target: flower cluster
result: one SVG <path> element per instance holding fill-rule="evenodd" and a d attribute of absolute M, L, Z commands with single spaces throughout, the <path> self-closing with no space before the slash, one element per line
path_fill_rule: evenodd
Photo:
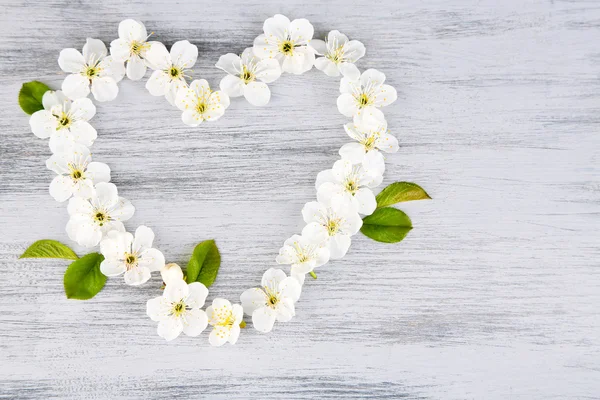
<path fill-rule="evenodd" d="M 62 91 L 47 91 L 42 100 L 44 109 L 33 114 L 30 121 L 32 132 L 40 138 L 48 138 L 52 155 L 47 161 L 47 167 L 56 173 L 48 191 L 55 200 L 68 203 L 69 220 L 66 229 L 69 237 L 80 245 L 90 247 L 99 246 L 104 259 L 99 268 L 105 276 L 123 275 L 126 284 L 137 286 L 149 281 L 152 272 L 160 271 L 165 287 L 162 295 L 147 301 L 147 315 L 158 324 L 158 335 L 170 342 L 182 333 L 197 337 L 209 324 L 213 327 L 208 341 L 215 346 L 237 342 L 244 313 L 251 317 L 254 328 L 261 332 L 272 331 L 275 321 L 286 322 L 295 317 L 295 304 L 299 299 L 307 273 L 347 254 L 352 238 L 362 227 L 361 215 L 371 215 L 377 206 L 372 189 L 380 184 L 385 169 L 383 152 L 397 152 L 398 141 L 390 134 L 381 108 L 395 102 L 397 95 L 395 89 L 385 83 L 385 74 L 371 68 L 361 74 L 355 63 L 366 54 L 364 45 L 335 30 L 330 32 L 325 40 L 313 39 L 314 29 L 307 19 L 291 20 L 278 14 L 264 22 L 263 31 L 241 55 L 229 53 L 220 57 L 215 66 L 228 74 L 219 83 L 220 90 L 213 91 L 203 78 L 187 83 L 198 56 L 198 47 L 185 40 L 174 43 L 169 51 L 162 43 L 148 40 L 150 36 L 141 22 L 129 19 L 119 23 L 118 38 L 110 43 L 110 55 L 103 41 L 88 38 L 81 52 L 72 48 L 61 50 L 58 62 L 61 69 L 69 74 L 62 83 Z M 270 268 L 263 275 L 260 287 L 245 290 L 240 297 L 241 306 L 217 297 L 203 310 L 209 290 L 200 282 L 186 283 L 182 269 L 176 264 L 166 264 L 164 255 L 153 247 L 154 232 L 146 226 L 139 226 L 133 234 L 126 231 L 124 223 L 132 217 L 135 210 L 131 202 L 119 195 L 107 164 L 93 161 L 90 149 L 98 134 L 88 121 L 96 114 L 96 108 L 88 96 L 91 92 L 95 100 L 100 102 L 114 100 L 119 92 L 118 83 L 126 76 L 133 81 L 143 79 L 149 67 L 152 72 L 145 85 L 152 96 L 164 96 L 168 102 L 181 110 L 183 123 L 192 126 L 219 119 L 230 105 L 230 98 L 243 96 L 253 106 L 264 106 L 271 100 L 269 85 L 284 73 L 303 74 L 314 66 L 330 77 L 341 77 L 338 109 L 344 115 L 353 119 L 343 127 L 353 141 L 338 150 L 341 158 L 329 169 L 319 173 L 316 180 L 316 201 L 307 202 L 301 211 L 305 225 L 300 235 L 294 235 L 285 241 L 274 261 L 291 266 L 289 276 L 281 269 Z"/>

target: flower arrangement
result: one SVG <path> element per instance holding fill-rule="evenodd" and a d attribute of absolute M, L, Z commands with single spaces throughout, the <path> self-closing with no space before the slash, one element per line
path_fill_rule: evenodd
<path fill-rule="evenodd" d="M 55 201 L 66 202 L 69 219 L 66 229 L 69 238 L 84 247 L 100 249 L 80 258 L 68 246 L 53 240 L 37 240 L 21 257 L 74 259 L 65 272 L 64 282 L 67 298 L 92 299 L 103 287 L 107 278 L 122 275 L 126 285 L 139 286 L 147 282 L 153 272 L 160 272 L 164 285 L 162 295 L 147 301 L 147 315 L 158 324 L 157 334 L 169 342 L 181 335 L 198 336 L 211 324 L 210 345 L 236 344 L 244 323 L 243 314 L 250 316 L 254 329 L 270 333 L 276 321 L 283 323 L 293 319 L 307 273 L 316 279 L 315 269 L 346 255 L 353 235 L 359 232 L 379 242 L 394 243 L 401 241 L 413 226 L 405 212 L 390 206 L 399 202 L 431 198 L 415 183 L 399 182 L 391 184 L 376 196 L 372 190 L 381 184 L 385 167 L 383 152 L 396 153 L 399 147 L 397 139 L 390 134 L 382 108 L 396 101 L 397 94 L 382 72 L 371 68 L 361 73 L 355 64 L 365 55 L 365 45 L 337 31 L 330 31 L 325 40 L 313 39 L 314 28 L 307 19 L 290 20 L 279 14 L 264 21 L 263 32 L 241 55 L 230 53 L 220 57 L 215 66 L 226 73 L 214 91 L 204 79 L 191 80 L 189 75 L 198 57 L 198 47 L 187 41 L 177 41 L 169 50 L 159 41 L 150 41 L 144 23 L 130 19 L 122 21 L 118 27 L 118 38 L 111 42 L 109 51 L 101 40 L 88 38 L 81 52 L 73 48 L 61 50 L 58 65 L 67 75 L 60 90 L 54 91 L 38 81 L 25 83 L 19 94 L 19 104 L 30 116 L 31 131 L 39 138 L 48 138 L 52 155 L 45 164 L 56 174 L 48 189 Z M 97 112 L 89 94 L 98 102 L 110 101 L 118 96 L 120 82 L 126 74 L 130 80 L 141 80 L 149 67 L 153 71 L 145 85 L 152 96 L 165 96 L 168 102 L 182 111 L 182 121 L 190 127 L 217 120 L 223 116 L 232 98 L 243 96 L 252 106 L 266 106 L 272 97 L 269 86 L 284 73 L 302 74 L 314 66 L 330 77 L 341 77 L 337 106 L 340 112 L 353 120 L 342 126 L 352 141 L 338 150 L 341 157 L 332 167 L 319 173 L 315 185 L 317 201 L 307 202 L 301 212 L 306 225 L 300 235 L 294 235 L 286 240 L 275 258 L 276 263 L 290 266 L 289 274 L 278 268 L 269 268 L 264 274 L 259 286 L 243 291 L 239 305 L 218 297 L 203 311 L 210 286 L 216 278 L 221 262 L 221 256 L 213 239 L 196 245 L 185 272 L 175 263 L 166 264 L 164 254 L 153 247 L 154 233 L 149 227 L 139 226 L 132 235 L 124 226 L 136 211 L 131 202 L 119 196 L 117 187 L 111 183 L 111 170 L 106 164 L 93 160 L 89 149 L 97 138 L 97 132 L 89 122 Z"/>

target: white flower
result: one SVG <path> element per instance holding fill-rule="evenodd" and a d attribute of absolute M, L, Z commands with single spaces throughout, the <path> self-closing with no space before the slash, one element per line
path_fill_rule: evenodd
<path fill-rule="evenodd" d="M 345 159 L 349 159 L 353 164 L 361 163 L 369 152 L 377 153 L 379 150 L 390 153 L 394 153 L 398 151 L 398 140 L 387 132 L 387 122 L 372 121 L 370 124 L 363 121 L 356 121 L 359 123 L 348 123 L 344 125 L 344 129 L 350 137 L 358 142 L 348 143 L 341 147 L 339 154 Z"/>
<path fill-rule="evenodd" d="M 179 280 L 183 280 L 183 273 L 179 265 L 175 263 L 170 263 L 163 266 L 160 271 L 162 280 L 166 284 L 172 281 Z"/>
<path fill-rule="evenodd" d="M 330 250 L 321 243 L 317 243 L 311 239 L 300 235 L 294 235 L 285 241 L 283 247 L 280 249 L 279 254 L 276 258 L 276 262 L 280 264 L 291 264 L 291 275 L 298 274 L 305 274 L 311 272 L 314 268 L 319 267 L 327 263 L 330 257 Z"/>
<path fill-rule="evenodd" d="M 145 226 L 139 226 L 135 232 L 135 236 L 128 232 L 112 231 L 108 232 L 107 236 L 100 242 L 100 251 L 105 257 L 100 266 L 101 272 L 107 276 L 117 276 L 124 273 L 124 280 L 129 285 L 140 285 L 148 281 L 151 276 L 151 272 L 158 271 L 165 266 L 165 259 L 162 253 L 158 250 L 151 247 L 154 239 L 154 234 L 152 230 Z"/>
<path fill-rule="evenodd" d="M 182 112 L 182 119 L 184 123 L 190 126 L 197 126 L 204 121 L 215 121 L 221 117 L 230 103 L 229 98 L 226 94 L 220 91 L 211 91 L 208 82 L 203 79 L 192 81 L 189 88 L 180 89 L 176 97 L 175 104 Z"/>
<path fill-rule="evenodd" d="M 358 80 L 360 76 L 360 72 L 354 63 L 365 55 L 365 46 L 360 42 L 356 40 L 349 41 L 347 36 L 336 30 L 330 31 L 326 41 L 318 39 L 314 39 L 310 42 L 310 46 L 316 51 L 318 55 L 325 55 L 315 60 L 315 67 L 323 72 L 327 75 L 336 77 L 340 74 L 353 80 Z"/>
<path fill-rule="evenodd" d="M 271 83 L 280 77 L 281 73 L 281 68 L 278 61 L 274 59 L 266 59 L 260 60 L 255 57 L 252 48 L 246 48 L 242 54 L 241 57 L 233 53 L 229 53 L 220 57 L 216 65 L 217 68 L 221 69 L 229 74 L 222 79 L 220 83 L 221 90 L 231 97 L 238 97 L 243 95 L 250 104 L 257 106 L 261 106 L 265 105 L 269 102 L 271 94 L 267 83 Z"/>
<path fill-rule="evenodd" d="M 59 65 L 62 70 L 72 74 L 65 78 L 62 84 L 62 90 L 65 95 L 72 99 L 87 97 L 90 92 L 90 87 L 95 99 L 101 102 L 113 100 L 118 95 L 118 89 L 117 82 L 121 81 L 125 73 L 125 68 L 122 62 L 118 62 L 111 56 L 107 56 L 107 49 L 103 42 L 97 39 L 88 38 L 83 48 L 83 55 L 77 50 L 73 48 L 63 49 L 60 53 L 58 61 Z"/>
<path fill-rule="evenodd" d="M 316 182 L 317 196 L 319 202 L 327 205 L 331 204 L 334 197 L 339 196 L 344 198 L 352 203 L 356 211 L 362 214 L 371 215 L 376 208 L 375 194 L 369 189 L 377 186 L 382 182 L 383 164 L 379 159 L 370 159 L 376 157 L 366 156 L 363 163 L 354 165 L 351 161 L 343 159 L 335 162 L 333 168 L 329 170 L 322 171 L 318 174 Z"/>
<path fill-rule="evenodd" d="M 170 104 L 174 105 L 175 99 L 179 90 L 187 86 L 185 79 L 186 75 L 197 61 L 198 52 L 198 48 L 186 40 L 174 43 L 169 53 L 164 45 L 158 42 L 153 42 L 149 50 L 146 51 L 145 57 L 154 71 L 146 83 L 146 87 L 153 96 L 165 96 Z"/>
<path fill-rule="evenodd" d="M 294 303 L 299 299 L 301 291 L 301 285 L 295 278 L 286 276 L 285 272 L 280 269 L 269 268 L 264 274 L 261 283 L 262 288 L 255 288 L 249 289 L 243 292 L 240 298 L 244 311 L 247 315 L 251 315 L 254 328 L 261 332 L 271 332 L 275 321 L 286 322 L 292 319 L 295 314 L 295 310 Z"/>
<path fill-rule="evenodd" d="M 254 40 L 253 49 L 255 55 L 262 59 L 273 58 L 279 62 L 285 72 L 296 74 L 301 74 L 311 69 L 315 61 L 315 57 L 314 50 L 308 44 L 312 38 L 315 30 L 308 20 L 304 19 L 296 19 L 291 22 L 288 18 L 277 13 L 275 16 L 267 19 L 264 23 L 263 27 L 264 33 L 259 36 Z"/>
<path fill-rule="evenodd" d="M 303 219 L 307 224 L 302 231 L 302 236 L 310 238 L 316 242 L 326 242 L 330 251 L 330 255 L 331 259 L 340 259 L 345 255 L 351 243 L 351 236 L 356 234 L 360 229 L 362 225 L 362 220 L 350 202 L 345 198 L 340 196 L 333 199 L 328 207 L 318 202 L 312 202 L 306 203 L 302 210 Z"/>
<path fill-rule="evenodd" d="M 62 91 L 46 91 L 42 98 L 42 103 L 45 109 L 36 112 L 31 116 L 29 122 L 33 133 L 40 138 L 50 138 L 49 144 L 52 152 L 60 151 L 65 145 L 78 143 L 88 147 L 92 145 L 97 136 L 97 131 L 87 122 L 96 114 L 96 108 L 90 99 L 83 98 L 72 101 L 66 97 Z"/>
<path fill-rule="evenodd" d="M 353 117 L 356 122 L 363 119 L 369 119 L 373 118 L 381 122 L 385 120 L 383 113 L 378 109 L 393 103 L 397 98 L 397 92 L 392 86 L 384 84 L 386 78 L 384 74 L 374 69 L 369 69 L 362 73 L 359 79 L 353 80 L 348 77 L 342 77 L 340 84 L 340 90 L 341 94 L 337 100 L 337 105 L 340 112 L 347 117 Z"/>
<path fill-rule="evenodd" d="M 203 306 L 208 294 L 208 289 L 201 283 L 195 282 L 188 285 L 182 280 L 176 280 L 167 283 L 162 296 L 147 301 L 147 315 L 154 321 L 159 321 L 157 332 L 159 336 L 169 341 L 178 337 L 182 331 L 189 336 L 197 336 L 207 327 L 208 321 L 207 314 L 200 308 Z"/>
<path fill-rule="evenodd" d="M 115 60 L 122 62 L 127 62 L 126 71 L 128 78 L 132 80 L 139 80 L 145 75 L 147 67 L 145 60 L 146 52 L 154 42 L 146 42 L 149 36 L 143 23 L 132 19 L 127 19 L 120 22 L 118 29 L 119 38 L 112 41 L 110 47 L 110 53 Z"/>
<path fill-rule="evenodd" d="M 97 183 L 92 199 L 85 199 L 78 197 L 73 197 L 69 200 L 68 211 L 70 218 L 66 226 L 66 230 L 70 239 L 77 242 L 80 246 L 92 247 L 97 245 L 105 234 L 112 230 L 116 230 L 121 232 L 125 231 L 122 221 L 125 221 L 131 218 L 135 210 L 132 204 L 127 200 L 119 196 L 115 185 L 111 183 Z"/>
<path fill-rule="evenodd" d="M 233 305 L 227 300 L 220 298 L 215 298 L 210 306 L 206 310 L 209 324 L 214 327 L 209 337 L 210 344 L 214 346 L 220 346 L 228 342 L 232 344 L 236 343 L 240 333 L 240 326 L 243 316 L 243 307 L 237 304 Z"/>
<path fill-rule="evenodd" d="M 62 202 L 68 199 L 72 196 L 81 197 L 86 199 L 92 197 L 94 190 L 94 185 L 103 182 L 110 182 L 110 168 L 106 164 L 98 162 L 92 162 L 91 154 L 88 148 L 82 145 L 74 144 L 67 147 L 61 152 L 53 154 L 46 162 L 47 168 L 58 174 L 52 181 L 49 188 L 50 195 L 57 201 Z"/>

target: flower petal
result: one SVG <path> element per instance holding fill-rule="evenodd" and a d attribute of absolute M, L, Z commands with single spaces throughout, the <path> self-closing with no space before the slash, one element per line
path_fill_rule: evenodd
<path fill-rule="evenodd" d="M 314 202 L 307 202 L 304 206 L 301 212 L 304 220 L 306 223 L 317 222 L 322 222 L 325 215 L 327 215 L 327 208 L 319 202 L 312 201 Z"/>
<path fill-rule="evenodd" d="M 147 32 L 145 26 L 140 22 L 136 21 L 132 19 L 127 19 L 120 22 L 118 28 L 118 34 L 121 39 L 131 42 L 132 41 L 144 42 L 147 38 Z"/>
<path fill-rule="evenodd" d="M 92 87 L 91 91 L 97 101 L 102 102 L 110 101 L 115 99 L 117 95 L 119 90 L 116 82 L 113 78 L 106 76 L 108 77 L 99 77 L 92 80 Z"/>
<path fill-rule="evenodd" d="M 86 174 L 95 184 L 105 182 L 110 182 L 110 170 L 109 166 L 103 163 L 97 162 L 92 162 L 88 164 L 86 170 Z"/>
<path fill-rule="evenodd" d="M 55 91 L 51 90 L 47 90 L 44 94 L 42 98 L 42 102 L 44 109 L 49 110 L 53 107 L 58 105 L 62 107 L 65 103 L 69 103 L 70 101 L 64 94 L 63 92 L 59 90 Z"/>
<path fill-rule="evenodd" d="M 163 254 L 158 249 L 151 248 L 144 251 L 140 254 L 139 265 L 148 268 L 152 272 L 156 271 L 160 271 L 165 265 L 165 259 Z"/>
<path fill-rule="evenodd" d="M 169 284 L 173 280 L 183 280 L 183 273 L 181 269 L 177 264 L 173 263 L 169 263 L 161 268 L 160 272 L 162 279 L 165 284 Z"/>
<path fill-rule="evenodd" d="M 340 72 L 336 64 L 327 58 L 325 57 L 320 57 L 315 60 L 315 67 L 320 70 L 324 72 L 325 74 L 329 76 L 336 77 L 340 75 Z"/>
<path fill-rule="evenodd" d="M 377 86 L 381 85 L 385 82 L 386 76 L 381 72 L 375 69 L 368 69 L 362 73 L 360 78 L 360 82 L 363 87 L 372 86 Z"/>
<path fill-rule="evenodd" d="M 262 106 L 267 105 L 270 99 L 271 93 L 266 83 L 254 81 L 245 86 L 244 91 L 244 96 L 249 103 L 255 106 Z"/>
<path fill-rule="evenodd" d="M 152 69 L 159 71 L 165 70 L 171 67 L 172 63 L 171 56 L 166 48 L 162 43 L 158 42 L 152 42 L 150 48 L 146 51 L 145 55 L 145 59 L 149 64 Z"/>
<path fill-rule="evenodd" d="M 360 77 L 360 72 L 358 68 L 357 68 L 355 64 L 347 62 L 341 62 L 338 67 L 339 71 L 343 76 L 348 78 L 354 81 L 359 79 Z"/>
<path fill-rule="evenodd" d="M 342 93 L 337 99 L 337 106 L 340 113 L 347 117 L 353 117 L 359 110 L 357 103 L 354 97 L 349 93 Z"/>
<path fill-rule="evenodd" d="M 321 224 L 317 222 L 311 222 L 304 227 L 302 231 L 302 236 L 308 238 L 315 243 L 321 243 L 327 241 L 329 237 L 328 231 L 326 227 Z"/>
<path fill-rule="evenodd" d="M 376 210 L 377 204 L 375 196 L 371 190 L 367 188 L 360 188 L 355 194 L 353 198 L 357 207 L 358 212 L 364 215 L 370 215 Z"/>
<path fill-rule="evenodd" d="M 102 274 L 109 277 L 116 276 L 123 274 L 127 270 L 125 263 L 114 261 L 116 260 L 110 260 L 106 259 L 101 262 L 100 266 L 100 270 Z"/>
<path fill-rule="evenodd" d="M 152 244 L 155 237 L 154 233 L 153 233 L 152 229 L 146 226 L 142 225 L 137 228 L 134 235 L 133 248 L 134 251 L 139 251 L 143 249 L 148 249 L 152 248 Z"/>
<path fill-rule="evenodd" d="M 198 48 L 187 40 L 183 40 L 174 43 L 170 50 L 170 54 L 173 65 L 176 65 L 181 68 L 185 69 L 189 69 L 196 63 L 198 55 Z"/>
<path fill-rule="evenodd" d="M 289 26 L 289 30 L 288 34 L 293 42 L 298 43 L 306 44 L 313 38 L 314 32 L 314 26 L 306 19 L 302 18 L 300 19 L 296 19 L 291 22 Z"/>
<path fill-rule="evenodd" d="M 349 62 L 354 63 L 365 55 L 366 50 L 364 44 L 356 40 L 352 40 L 345 44 L 344 49 L 344 59 Z"/>
<path fill-rule="evenodd" d="M 324 41 L 320 39 L 314 39 L 310 41 L 309 46 L 313 48 L 316 53 L 317 54 L 322 56 L 328 53 L 327 45 L 326 45 L 325 41 Z"/>
<path fill-rule="evenodd" d="M 392 135 L 385 133 L 380 135 L 377 141 L 377 147 L 384 152 L 393 153 L 397 152 L 399 148 L 398 139 Z"/>
<path fill-rule="evenodd" d="M 262 289 L 258 288 L 252 288 L 246 290 L 241 294 L 240 299 L 244 311 L 247 315 L 251 315 L 257 308 L 261 307 L 266 306 L 268 299 L 265 293 Z"/>
<path fill-rule="evenodd" d="M 290 27 L 290 20 L 282 14 L 277 14 L 273 17 L 269 18 L 264 22 L 263 26 L 263 30 L 266 36 L 274 39 L 277 38 L 282 39 L 286 37 Z"/>
<path fill-rule="evenodd" d="M 50 194 L 56 201 L 61 202 L 65 201 L 70 198 L 73 193 L 74 187 L 73 180 L 68 176 L 61 175 L 57 175 L 52 181 L 49 187 Z"/>
<path fill-rule="evenodd" d="M 201 115 L 195 110 L 187 110 L 182 113 L 182 120 L 186 125 L 194 127 L 197 126 L 202 123 L 203 119 Z"/>
<path fill-rule="evenodd" d="M 193 282 L 188 285 L 189 294 L 186 300 L 186 305 L 192 308 L 199 308 L 203 307 L 209 292 L 205 285 L 199 282 Z"/>
<path fill-rule="evenodd" d="M 41 110 L 32 114 L 29 120 L 29 123 L 32 131 L 37 137 L 42 138 L 46 138 L 50 137 L 54 133 L 55 133 L 58 126 L 58 121 L 56 117 L 49 111 L 45 110 Z"/>
<path fill-rule="evenodd" d="M 269 332 L 272 330 L 274 323 L 276 319 L 276 312 L 270 307 L 265 306 L 257 309 L 253 311 L 252 316 L 252 320 L 254 328 L 259 331 L 265 333 Z"/>
<path fill-rule="evenodd" d="M 154 321 L 161 321 L 169 318 L 169 316 L 171 305 L 162 295 L 158 297 L 154 298 L 147 301 L 147 315 Z"/>
<path fill-rule="evenodd" d="M 74 122 L 84 121 L 88 121 L 94 116 L 96 112 L 96 108 L 92 101 L 88 98 L 81 98 L 73 101 L 71 105 L 70 114 L 78 120 Z"/>
<path fill-rule="evenodd" d="M 233 345 L 236 343 L 239 337 L 241 329 L 240 328 L 239 323 L 238 325 L 234 325 L 231 329 L 229 335 L 228 342 Z"/>
<path fill-rule="evenodd" d="M 219 59 L 215 66 L 231 75 L 238 76 L 242 71 L 242 62 L 240 57 L 237 54 L 230 53 L 222 55 Z"/>
<path fill-rule="evenodd" d="M 302 289 L 301 285 L 296 278 L 290 276 L 281 281 L 279 288 L 282 296 L 290 299 L 294 302 L 298 301 L 301 293 L 301 289 Z"/>
<path fill-rule="evenodd" d="M 231 75 L 225 75 L 220 82 L 219 86 L 222 91 L 226 93 L 230 97 L 238 97 L 244 95 L 244 87 L 243 80 L 237 76 Z"/>
<path fill-rule="evenodd" d="M 272 44 L 265 34 L 261 34 L 254 40 L 253 45 L 253 51 L 256 56 L 261 59 L 270 59 L 275 58 L 279 54 L 279 50 L 275 44 L 276 42 L 274 38 Z"/>
<path fill-rule="evenodd" d="M 58 60 L 59 67 L 65 72 L 76 74 L 80 73 L 85 67 L 85 60 L 83 55 L 77 50 L 73 48 L 68 48 L 61 50 Z"/>
<path fill-rule="evenodd" d="M 185 281 L 182 280 L 178 281 L 172 281 L 167 284 L 164 290 L 163 295 L 165 299 L 172 303 L 176 303 L 181 301 L 185 299 L 189 296 L 189 290 L 188 285 Z"/>
<path fill-rule="evenodd" d="M 113 40 L 110 44 L 110 53 L 112 57 L 116 60 L 123 62 L 127 61 L 132 55 L 130 47 L 130 41 L 120 38 Z"/>
<path fill-rule="evenodd" d="M 197 309 L 193 309 L 188 311 L 184 314 L 183 323 L 183 332 L 188 336 L 194 337 L 198 335 L 205 330 L 208 324 L 208 319 L 206 314 L 203 310 Z"/>
<path fill-rule="evenodd" d="M 87 38 L 86 43 L 83 48 L 83 57 L 88 65 L 93 65 L 99 60 L 103 58 L 108 54 L 107 49 L 104 43 L 100 39 Z"/>
<path fill-rule="evenodd" d="M 263 275 L 261 282 L 261 286 L 267 288 L 277 290 L 280 282 L 286 278 L 286 274 L 280 269 L 273 268 L 269 268 Z"/>
<path fill-rule="evenodd" d="M 85 77 L 79 74 L 70 74 L 63 80 L 61 88 L 65 95 L 72 99 L 85 98 L 90 92 L 90 87 L 89 80 Z"/>
<path fill-rule="evenodd" d="M 215 326 L 211 332 L 209 336 L 209 343 L 213 346 L 220 347 L 228 341 L 230 332 L 226 327 L 219 326 Z M 207 312 L 208 315 L 208 309 Z"/>
<path fill-rule="evenodd" d="M 329 204 L 334 196 L 344 195 L 346 194 L 345 189 L 342 185 L 335 183 L 330 182 L 326 182 L 319 186 L 317 193 L 317 197 L 318 201 L 324 204 Z"/>
<path fill-rule="evenodd" d="M 137 55 L 133 55 L 127 63 L 126 71 L 128 79 L 136 81 L 142 79 L 146 73 L 147 67 L 143 60 Z"/>
<path fill-rule="evenodd" d="M 264 59 L 259 61 L 256 65 L 255 75 L 258 80 L 266 83 L 270 83 L 278 79 L 281 75 L 281 67 L 279 63 L 276 59 Z"/>
<path fill-rule="evenodd" d="M 98 77 L 108 77 L 112 78 L 116 82 L 120 82 L 123 78 L 126 72 L 126 70 L 123 62 L 115 60 L 112 56 L 106 56 L 97 66 L 102 69 Z"/>
<path fill-rule="evenodd" d="M 118 191 L 116 186 L 112 183 L 100 183 L 96 185 L 96 194 L 98 201 L 100 205 L 114 206 L 118 201 Z"/>
<path fill-rule="evenodd" d="M 381 85 L 379 89 L 375 94 L 376 98 L 375 102 L 376 106 L 381 107 L 389 105 L 397 100 L 397 92 L 395 88 L 389 85 Z"/>
<path fill-rule="evenodd" d="M 327 169 L 329 170 L 320 171 L 317 176 L 315 183 L 315 188 L 318 189 L 323 183 L 328 182 L 337 183 L 337 181 L 333 174 L 332 169 Z"/>
<path fill-rule="evenodd" d="M 130 219 L 133 215 L 135 211 L 134 207 L 130 201 L 122 197 L 118 197 L 118 201 L 111 211 L 110 216 L 114 219 L 118 221 L 126 221 Z"/>
<path fill-rule="evenodd" d="M 125 272 L 124 277 L 125 283 L 129 285 L 136 286 L 140 285 L 148 281 L 151 277 L 151 273 L 149 269 L 145 267 L 138 266 L 131 269 Z"/>
<path fill-rule="evenodd" d="M 87 178 L 85 179 L 80 179 L 74 183 L 73 190 L 73 195 L 79 197 L 88 199 L 92 197 L 94 193 L 94 184 L 92 180 Z"/>
<path fill-rule="evenodd" d="M 353 143 L 348 143 L 342 146 L 339 151 L 340 156 L 344 159 L 349 161 L 354 164 L 357 164 L 362 162 L 366 154 L 366 150 L 364 146 L 360 143 L 352 142 Z"/>
<path fill-rule="evenodd" d="M 350 236 L 341 234 L 337 234 L 330 238 L 329 246 L 330 254 L 330 259 L 339 259 L 345 256 L 350 246 L 351 240 Z"/>
<path fill-rule="evenodd" d="M 162 337 L 168 341 L 170 341 L 178 337 L 183 330 L 183 324 L 180 318 L 171 317 L 166 319 L 159 322 L 157 332 L 160 337 Z"/>

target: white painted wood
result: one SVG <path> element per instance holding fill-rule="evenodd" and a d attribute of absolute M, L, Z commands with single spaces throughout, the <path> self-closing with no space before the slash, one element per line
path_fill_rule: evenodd
<path fill-rule="evenodd" d="M 0 18 L 0 135 L 0 277 L 0 398 L 323 398 L 600 399 L 600 238 L 599 37 L 600 3 L 592 1 L 364 1 L 214 2 L 176 1 L 30 2 L 3 0 Z M 235 347 L 210 348 L 205 334 L 198 338 L 182 337 L 168 345 L 155 334 L 156 325 L 145 316 L 145 300 L 158 294 L 159 277 L 139 289 L 126 287 L 120 279 L 110 279 L 104 291 L 90 302 L 66 301 L 61 283 L 66 262 L 17 260 L 18 255 L 34 240 L 51 237 L 70 244 L 65 232 L 66 206 L 54 202 L 46 190 L 53 174 L 43 167 L 49 151 L 45 142 L 34 137 L 15 100 L 21 83 L 36 78 L 58 88 L 63 78 L 56 61 L 61 48 L 83 46 L 86 37 L 114 40 L 120 19 L 139 18 L 165 44 L 187 38 L 201 50 L 194 74 L 216 86 L 223 73 L 212 67 L 222 53 L 243 51 L 261 31 L 262 21 L 277 12 L 310 19 L 319 37 L 334 28 L 364 42 L 368 51 L 359 68 L 379 67 L 399 91 L 399 101 L 385 110 L 392 130 L 402 142 L 399 153 L 388 157 L 385 185 L 397 180 L 415 181 L 427 189 L 435 200 L 402 205 L 416 227 L 400 245 L 378 244 L 358 235 L 347 257 L 320 270 L 318 280 L 307 284 L 295 319 L 266 336 L 247 328 Z M 196 241 L 215 237 L 223 255 L 223 267 L 210 295 L 236 299 L 244 289 L 258 283 L 285 238 L 301 229 L 300 208 L 314 197 L 314 176 L 335 162 L 337 149 L 348 140 L 341 126 L 346 120 L 337 110 L 338 82 L 315 70 L 299 77 L 285 76 L 274 84 L 271 105 L 258 109 L 236 99 L 222 120 L 193 130 L 182 125 L 179 112 L 147 93 L 142 82 L 123 81 L 117 101 L 100 105 L 93 123 L 100 135 L 93 149 L 95 159 L 109 163 L 121 194 L 132 201 L 138 209 L 128 228 L 145 223 L 157 232 L 157 244 L 170 261 L 185 263 Z"/>

